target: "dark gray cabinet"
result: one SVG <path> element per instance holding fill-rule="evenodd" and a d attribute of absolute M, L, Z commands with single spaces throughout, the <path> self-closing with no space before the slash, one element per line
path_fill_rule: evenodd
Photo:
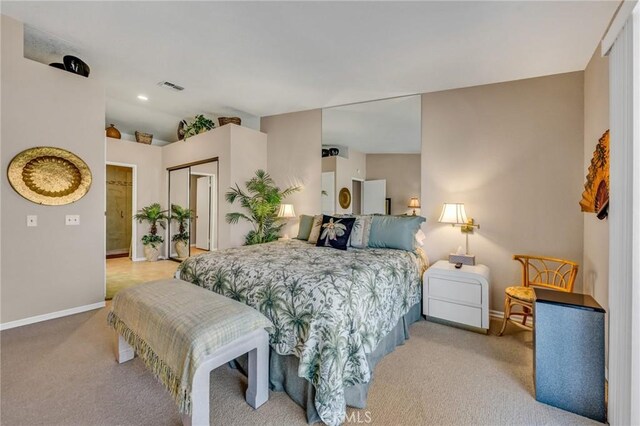
<path fill-rule="evenodd" d="M 604 321 L 605 311 L 591 296 L 536 288 L 534 308 L 534 376 L 536 400 L 602 422 L 606 422 L 605 393 L 605 350 Z"/>

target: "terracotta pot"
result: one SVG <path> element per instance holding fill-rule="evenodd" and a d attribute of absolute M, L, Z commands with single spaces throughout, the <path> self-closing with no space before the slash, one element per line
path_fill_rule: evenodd
<path fill-rule="evenodd" d="M 150 244 L 146 245 L 144 245 L 144 254 L 147 261 L 154 262 L 158 260 L 159 254 L 160 252 L 159 247 L 154 247 Z"/>
<path fill-rule="evenodd" d="M 179 258 L 187 258 L 189 255 L 189 249 L 186 241 L 176 241 L 175 243 L 175 247 L 177 254 Z"/>
<path fill-rule="evenodd" d="M 105 129 L 106 131 L 106 136 L 112 138 L 117 139 L 121 139 L 121 135 L 120 131 L 116 128 L 115 128 L 114 124 L 110 124 L 110 126 Z"/>

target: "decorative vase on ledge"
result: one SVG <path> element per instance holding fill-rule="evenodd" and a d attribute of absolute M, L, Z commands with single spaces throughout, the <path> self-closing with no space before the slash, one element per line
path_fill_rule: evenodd
<path fill-rule="evenodd" d="M 241 118 L 237 117 L 219 117 L 218 119 L 220 127 L 230 123 L 235 124 L 240 126 L 241 124 Z"/>
<path fill-rule="evenodd" d="M 150 144 L 152 143 L 153 135 L 151 134 L 146 133 L 137 131 L 135 131 L 135 137 L 137 142 L 140 143 L 146 144 Z"/>
<path fill-rule="evenodd" d="M 112 138 L 117 139 L 121 139 L 121 135 L 120 131 L 116 128 L 115 128 L 114 124 L 110 124 L 105 130 L 106 130 L 106 136 Z"/>

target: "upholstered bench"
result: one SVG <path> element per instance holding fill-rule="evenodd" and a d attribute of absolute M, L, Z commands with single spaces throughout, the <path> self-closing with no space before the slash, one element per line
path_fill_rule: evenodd
<path fill-rule="evenodd" d="M 115 331 L 115 349 L 117 362 L 122 363 L 132 359 L 137 354 L 156 377 L 160 380 L 175 399 L 185 425 L 209 425 L 210 371 L 248 352 L 248 387 L 245 400 L 256 409 L 268 400 L 269 349 L 268 334 L 264 329 L 273 326 L 269 320 L 253 308 L 181 280 L 174 279 L 150 282 L 120 291 L 113 300 L 108 322 Z"/>

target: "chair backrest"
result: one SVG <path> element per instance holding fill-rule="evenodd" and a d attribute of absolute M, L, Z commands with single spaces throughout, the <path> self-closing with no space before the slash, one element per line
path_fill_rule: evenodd
<path fill-rule="evenodd" d="M 518 255 L 514 255 L 513 258 L 522 264 L 522 285 L 526 287 L 530 286 L 547 288 L 567 292 L 572 292 L 579 266 L 577 263 L 562 259 L 540 256 Z"/>

